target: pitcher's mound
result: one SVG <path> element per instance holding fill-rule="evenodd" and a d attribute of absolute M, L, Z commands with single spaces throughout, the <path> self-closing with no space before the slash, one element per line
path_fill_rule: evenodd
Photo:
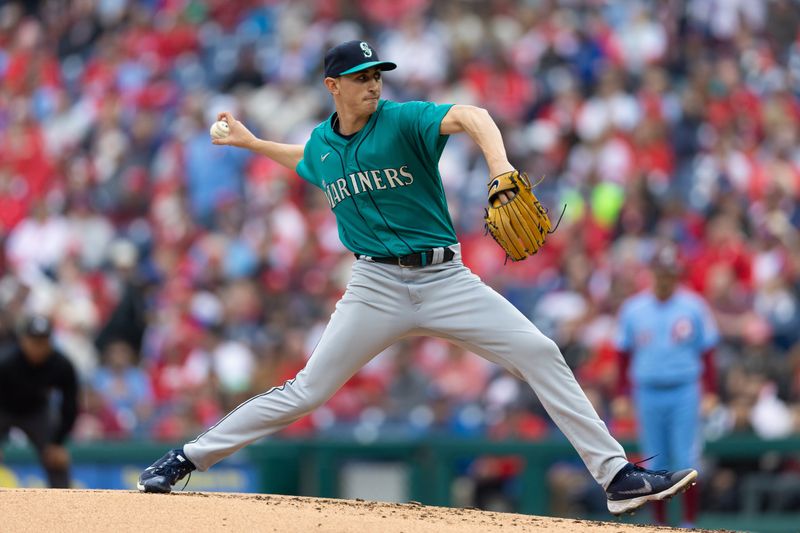
<path fill-rule="evenodd" d="M 62 533 L 122 532 L 153 533 L 162 531 L 177 532 L 247 532 L 308 533 L 460 533 L 585 532 L 616 533 L 662 531 L 666 529 L 609 522 L 596 522 L 427 506 L 413 503 L 400 504 L 269 495 L 184 492 L 167 495 L 143 494 L 133 491 L 26 489 L 0 489 L 0 530 L 19 532 L 58 531 Z"/>

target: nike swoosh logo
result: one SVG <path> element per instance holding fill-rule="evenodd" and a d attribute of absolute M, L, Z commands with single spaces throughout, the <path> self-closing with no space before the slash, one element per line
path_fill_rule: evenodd
<path fill-rule="evenodd" d="M 491 191 L 499 186 L 499 179 L 495 179 L 489 186 L 489 191 L 491 194 Z"/>
<path fill-rule="evenodd" d="M 326 158 L 330 155 L 330 152 L 328 152 L 321 156 L 321 162 L 324 162 Z"/>
<path fill-rule="evenodd" d="M 626 491 L 619 491 L 618 494 L 628 494 L 632 495 L 639 494 L 647 494 L 652 492 L 652 487 L 648 480 L 644 479 L 644 486 L 638 489 Z"/>

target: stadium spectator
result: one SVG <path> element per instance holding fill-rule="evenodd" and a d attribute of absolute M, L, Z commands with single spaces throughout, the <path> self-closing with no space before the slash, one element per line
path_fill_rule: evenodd
<path fill-rule="evenodd" d="M 151 419 L 153 408 L 153 393 L 149 379 L 145 372 L 136 365 L 136 357 L 131 346 L 123 342 L 117 341 L 107 344 L 103 355 L 104 364 L 95 372 L 91 387 L 99 394 L 100 400 L 109 407 L 121 431 L 119 437 L 134 437 L 146 434 L 146 423 Z"/>

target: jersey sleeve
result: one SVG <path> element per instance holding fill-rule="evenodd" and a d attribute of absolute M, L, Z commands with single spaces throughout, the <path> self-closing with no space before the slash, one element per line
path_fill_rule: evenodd
<path fill-rule="evenodd" d="M 318 127 L 312 133 L 304 146 L 303 157 L 295 167 L 295 171 L 302 179 L 315 186 L 321 189 L 321 179 L 319 176 L 319 169 L 314 166 L 313 161 L 318 161 L 319 155 L 319 142 Z"/>
<path fill-rule="evenodd" d="M 720 337 L 716 322 L 710 309 L 704 301 L 698 298 L 697 304 L 698 302 L 699 317 L 701 325 L 701 350 L 704 352 L 713 348 L 718 344 Z"/>
<path fill-rule="evenodd" d="M 440 134 L 440 126 L 443 119 L 449 111 L 453 104 L 437 104 L 429 102 L 414 101 L 402 104 L 401 122 L 402 126 L 413 133 L 423 151 L 433 163 L 438 163 L 449 136 Z"/>
<path fill-rule="evenodd" d="M 303 158 L 298 162 L 295 168 L 296 173 L 303 179 L 314 184 L 313 175 L 307 163 L 307 160 L 309 160 L 309 148 L 308 144 L 305 145 Z"/>

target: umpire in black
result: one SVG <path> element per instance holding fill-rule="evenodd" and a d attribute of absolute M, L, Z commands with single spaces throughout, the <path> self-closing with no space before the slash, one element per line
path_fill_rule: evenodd
<path fill-rule="evenodd" d="M 17 342 L 0 355 L 0 443 L 5 440 L 11 427 L 16 427 L 23 431 L 37 451 L 52 488 L 67 488 L 70 484 L 69 466 L 70 458 L 64 444 L 74 425 L 77 416 L 78 386 L 76 372 L 71 362 L 60 352 L 54 348 L 51 342 L 52 324 L 48 317 L 41 315 L 30 315 L 21 322 L 17 332 Z M 59 410 L 53 409 L 54 392 L 58 395 Z"/>

